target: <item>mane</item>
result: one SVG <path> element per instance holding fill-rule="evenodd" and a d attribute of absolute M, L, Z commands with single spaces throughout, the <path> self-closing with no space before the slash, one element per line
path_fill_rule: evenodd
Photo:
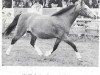
<path fill-rule="evenodd" d="M 71 5 L 67 7 L 66 7 L 55 13 L 50 16 L 57 16 L 62 14 L 73 8 L 75 5 Z"/>

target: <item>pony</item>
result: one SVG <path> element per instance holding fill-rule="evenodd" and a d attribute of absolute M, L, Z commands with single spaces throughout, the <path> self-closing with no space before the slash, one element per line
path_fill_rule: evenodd
<path fill-rule="evenodd" d="M 62 9 L 59 11 L 51 15 L 41 15 L 33 13 L 24 13 L 18 16 L 17 17 L 17 18 L 13 20 L 17 22 L 16 23 L 14 22 L 6 29 L 4 33 L 5 35 L 9 35 L 14 28 L 16 28 L 15 31 L 14 36 L 11 42 L 11 44 L 7 50 L 6 53 L 8 55 L 10 55 L 11 50 L 14 45 L 26 32 L 30 34 L 31 35 L 31 39 L 30 44 L 34 47 L 38 54 L 39 55 L 41 56 L 42 55 L 48 56 L 52 54 L 56 49 L 57 51 L 57 48 L 60 42 L 63 41 L 68 44 L 74 49 L 76 56 L 77 59 L 80 60 L 81 60 L 82 56 L 81 55 L 77 49 L 76 45 L 68 39 L 68 35 L 71 27 L 73 23 L 79 15 L 83 16 L 93 19 L 97 18 L 96 17 L 96 15 L 92 13 L 91 9 L 84 3 L 84 0 L 79 0 L 73 5 L 71 5 Z M 53 49 L 50 50 L 45 52 L 45 54 L 43 54 L 43 53 L 35 44 L 37 38 L 44 39 L 49 39 L 56 38 L 56 39 Z"/>

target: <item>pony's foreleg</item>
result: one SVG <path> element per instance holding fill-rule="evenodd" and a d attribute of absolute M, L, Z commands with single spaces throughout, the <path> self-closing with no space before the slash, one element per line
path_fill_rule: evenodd
<path fill-rule="evenodd" d="M 81 56 L 77 49 L 75 44 L 70 41 L 66 38 L 64 38 L 63 41 L 67 43 L 74 49 L 76 56 L 78 60 L 81 60 L 82 57 Z"/>
<path fill-rule="evenodd" d="M 42 52 L 35 44 L 37 37 L 30 33 L 31 35 L 31 39 L 30 44 L 34 47 L 38 54 L 39 56 L 40 54 L 40 56 L 44 54 Z"/>
<path fill-rule="evenodd" d="M 49 50 L 51 51 L 46 51 L 45 56 L 48 56 L 56 50 L 58 46 L 61 41 L 61 39 L 57 38 L 55 43 L 53 49 Z"/>

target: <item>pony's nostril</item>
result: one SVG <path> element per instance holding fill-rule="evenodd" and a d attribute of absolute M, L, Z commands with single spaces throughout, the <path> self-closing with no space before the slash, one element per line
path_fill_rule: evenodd
<path fill-rule="evenodd" d="M 94 19 L 96 19 L 96 16 L 94 14 Z"/>
<path fill-rule="evenodd" d="M 95 20 L 97 17 L 95 14 L 94 16 Z"/>
<path fill-rule="evenodd" d="M 93 19 L 96 19 L 98 17 L 95 15 L 94 14 Z"/>

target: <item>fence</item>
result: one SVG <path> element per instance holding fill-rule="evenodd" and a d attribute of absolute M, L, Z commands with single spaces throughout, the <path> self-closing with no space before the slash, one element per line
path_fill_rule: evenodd
<path fill-rule="evenodd" d="M 74 23 L 70 30 L 70 34 L 75 34 L 79 35 L 83 34 L 88 35 L 99 36 L 99 27 L 100 21 L 98 20 L 84 19 L 80 19 L 80 18 L 75 21 L 77 22 L 74 22 Z"/>

